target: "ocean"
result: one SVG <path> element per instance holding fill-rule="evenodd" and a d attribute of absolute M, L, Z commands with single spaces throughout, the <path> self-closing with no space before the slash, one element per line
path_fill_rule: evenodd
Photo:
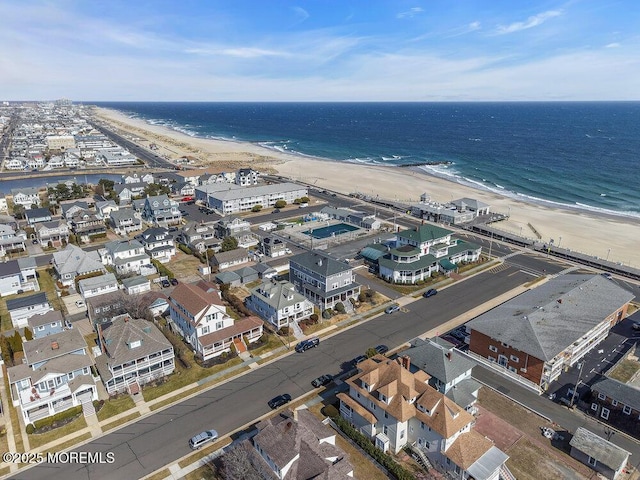
<path fill-rule="evenodd" d="M 250 142 L 275 150 L 343 162 L 394 166 L 420 164 L 428 173 L 474 187 L 527 201 L 640 218 L 639 158 L 640 150 L 640 102 L 458 103 L 227 103 L 97 102 L 98 106 L 115 109 L 153 124 L 163 125 L 192 136 Z"/>

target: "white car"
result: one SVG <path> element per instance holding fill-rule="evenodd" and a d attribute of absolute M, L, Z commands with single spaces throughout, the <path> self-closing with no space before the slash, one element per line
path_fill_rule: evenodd
<path fill-rule="evenodd" d="M 85 308 L 86 306 L 85 301 L 83 300 L 77 300 L 75 303 L 76 307 L 79 308 Z"/>

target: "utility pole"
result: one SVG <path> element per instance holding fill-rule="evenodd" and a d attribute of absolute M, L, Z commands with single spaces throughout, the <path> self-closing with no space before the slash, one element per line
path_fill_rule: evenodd
<path fill-rule="evenodd" d="M 577 392 L 578 387 L 581 380 L 582 374 L 583 369 L 585 361 L 583 360 L 580 364 L 580 368 L 577 381 L 573 390 L 573 394 L 572 394 L 570 403 L 569 408 L 571 409 L 573 408 L 575 399 Z"/>

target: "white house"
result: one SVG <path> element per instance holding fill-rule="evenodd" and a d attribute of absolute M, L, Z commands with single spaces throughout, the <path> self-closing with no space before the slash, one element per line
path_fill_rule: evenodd
<path fill-rule="evenodd" d="M 29 318 L 35 315 L 41 315 L 53 310 L 47 299 L 45 292 L 41 292 L 35 294 L 7 300 L 6 305 L 14 328 L 21 328 L 27 326 L 27 322 Z"/>
<path fill-rule="evenodd" d="M 36 205 L 38 209 L 41 206 L 41 202 L 39 194 L 39 189 L 35 187 L 25 187 L 23 188 L 12 189 L 11 191 L 13 198 L 13 203 L 16 205 L 21 205 L 27 210 L 32 208 L 32 205 Z"/>
<path fill-rule="evenodd" d="M 144 250 L 144 248 L 140 242 L 136 240 L 118 240 L 105 243 L 104 247 L 97 251 L 103 264 L 109 266 L 114 266 L 117 274 L 124 274 L 133 273 L 147 275 L 155 273 L 155 269 L 151 264 L 151 259 Z"/>
<path fill-rule="evenodd" d="M 269 322 L 277 329 L 310 317 L 314 311 L 314 304 L 295 290 L 295 286 L 289 282 L 284 281 L 270 281 L 264 282 L 257 287 L 251 290 L 251 294 L 246 301 L 246 306 L 264 320 Z"/>
<path fill-rule="evenodd" d="M 165 263 L 169 262 L 176 253 L 175 243 L 167 228 L 161 227 L 154 227 L 146 230 L 141 234 L 136 237 L 140 242 L 149 256 L 153 259 Z"/>
<path fill-rule="evenodd" d="M 107 273 L 105 274 L 80 280 L 78 283 L 78 289 L 83 298 L 86 299 L 95 296 L 117 291 L 119 287 L 118 281 L 113 273 Z"/>

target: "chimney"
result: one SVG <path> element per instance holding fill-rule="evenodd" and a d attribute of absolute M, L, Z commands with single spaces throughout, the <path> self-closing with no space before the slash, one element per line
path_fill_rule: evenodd
<path fill-rule="evenodd" d="M 59 345 L 57 341 L 52 341 L 51 344 L 51 348 L 52 350 L 56 350 L 59 349 Z"/>
<path fill-rule="evenodd" d="M 408 370 L 410 370 L 410 366 L 411 362 L 410 357 L 406 355 L 405 355 L 401 357 L 401 363 L 402 367 Z"/>
<path fill-rule="evenodd" d="M 320 258 L 317 263 L 318 266 L 322 266 L 322 258 Z"/>
<path fill-rule="evenodd" d="M 560 304 L 562 303 L 562 298 L 560 298 L 556 301 Z"/>
<path fill-rule="evenodd" d="M 445 355 L 448 360 L 451 361 L 452 359 L 452 355 L 450 351 L 447 351 Z"/>

